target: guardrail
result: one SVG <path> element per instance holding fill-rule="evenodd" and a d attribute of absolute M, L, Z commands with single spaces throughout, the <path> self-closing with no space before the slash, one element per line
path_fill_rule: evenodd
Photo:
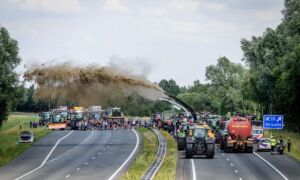
<path fill-rule="evenodd" d="M 156 175 L 162 164 L 164 160 L 166 154 L 167 144 L 165 139 L 161 133 L 156 129 L 152 129 L 157 136 L 159 141 L 158 152 L 157 150 L 156 156 L 154 160 L 147 171 L 146 172 L 141 179 L 144 180 L 153 180 L 154 176 Z"/>

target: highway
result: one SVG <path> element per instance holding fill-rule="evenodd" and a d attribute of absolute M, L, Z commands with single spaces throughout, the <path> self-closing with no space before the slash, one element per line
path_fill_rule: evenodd
<path fill-rule="evenodd" d="M 7 180 L 20 179 L 24 180 L 57 179 L 82 179 L 86 178 L 90 180 L 95 179 L 119 179 L 121 175 L 130 165 L 139 150 L 140 139 L 136 131 L 130 130 L 112 130 L 100 131 L 95 130 L 91 131 L 55 131 L 51 133 L 37 142 L 30 148 L 18 157 L 5 166 L 0 169 L 0 179 Z"/>
<path fill-rule="evenodd" d="M 226 180 L 268 180 L 266 179 L 275 180 L 295 180 L 300 179 L 300 163 L 294 159 L 286 155 L 271 155 L 270 152 L 240 153 L 224 153 L 220 151 L 216 151 L 214 159 L 207 159 L 204 157 L 198 157 L 191 159 L 184 159 L 184 151 L 180 151 L 179 155 L 176 178 L 178 180 L 215 180 L 219 179 Z"/>

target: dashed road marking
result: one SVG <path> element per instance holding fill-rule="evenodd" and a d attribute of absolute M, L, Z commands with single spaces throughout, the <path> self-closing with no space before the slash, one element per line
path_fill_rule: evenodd
<path fill-rule="evenodd" d="M 106 151 L 106 149 L 103 149 L 103 151 Z"/>
<path fill-rule="evenodd" d="M 77 168 L 76 171 L 79 171 L 80 169 L 81 168 Z"/>
<path fill-rule="evenodd" d="M 88 165 L 88 162 L 85 162 L 85 165 Z"/>
<path fill-rule="evenodd" d="M 64 177 L 68 178 L 72 175 L 69 174 Z"/>
<path fill-rule="evenodd" d="M 96 157 L 92 157 L 93 161 L 95 158 Z"/>
<path fill-rule="evenodd" d="M 98 155 L 99 155 L 103 154 L 99 152 Z"/>
<path fill-rule="evenodd" d="M 239 180 L 242 180 L 241 176 L 240 178 L 239 176 Z"/>
<path fill-rule="evenodd" d="M 233 171 L 236 173 L 238 173 L 238 170 Z"/>
<path fill-rule="evenodd" d="M 231 164 L 229 165 L 233 167 L 234 166 L 232 162 Z"/>
<path fill-rule="evenodd" d="M 226 158 L 227 161 L 229 161 L 229 158 Z"/>
<path fill-rule="evenodd" d="M 222 153 L 223 156 L 226 154 Z"/>

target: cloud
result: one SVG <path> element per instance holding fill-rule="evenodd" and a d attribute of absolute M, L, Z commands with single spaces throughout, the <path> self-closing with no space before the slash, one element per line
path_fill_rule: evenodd
<path fill-rule="evenodd" d="M 216 12 L 222 11 L 226 9 L 226 4 L 222 3 L 208 2 L 204 2 L 200 5 L 202 9 L 205 9 Z"/>
<path fill-rule="evenodd" d="M 258 18 L 265 21 L 277 21 L 279 18 L 280 20 L 281 14 L 277 12 L 279 11 L 276 9 L 269 9 L 267 10 L 260 10 L 255 12 L 254 15 Z"/>
<path fill-rule="evenodd" d="M 166 9 L 157 7 L 143 7 L 141 8 L 140 8 L 139 12 L 141 12 L 139 13 L 143 15 L 156 16 L 163 16 L 167 14 L 168 13 Z"/>
<path fill-rule="evenodd" d="M 104 8 L 110 10 L 121 13 L 126 13 L 126 14 L 130 13 L 130 9 L 126 6 L 122 4 L 121 4 L 119 0 L 106 0 L 104 4 Z"/>
<path fill-rule="evenodd" d="M 79 1 L 79 0 L 33 0 L 5 0 L 6 2 L 15 6 L 18 6 L 23 9 L 30 11 L 35 11 L 52 12 L 56 13 L 75 12 L 81 12 L 83 9 Z"/>
<path fill-rule="evenodd" d="M 180 11 L 191 11 L 197 9 L 199 7 L 201 0 L 170 0 L 170 6 L 174 9 Z"/>
<path fill-rule="evenodd" d="M 139 57 L 133 58 L 135 59 L 123 58 L 119 57 L 119 56 L 114 55 L 112 56 L 111 56 L 108 66 L 110 67 L 126 74 L 131 74 L 141 76 L 145 78 L 149 77 L 148 76 L 151 72 L 151 67 L 146 61 L 147 59 Z"/>

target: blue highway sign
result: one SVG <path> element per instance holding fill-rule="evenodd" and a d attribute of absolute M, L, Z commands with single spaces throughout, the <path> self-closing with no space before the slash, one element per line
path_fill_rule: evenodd
<path fill-rule="evenodd" d="M 283 125 L 284 119 L 283 115 L 264 115 L 263 118 L 263 127 L 266 129 L 283 129 Z"/>

